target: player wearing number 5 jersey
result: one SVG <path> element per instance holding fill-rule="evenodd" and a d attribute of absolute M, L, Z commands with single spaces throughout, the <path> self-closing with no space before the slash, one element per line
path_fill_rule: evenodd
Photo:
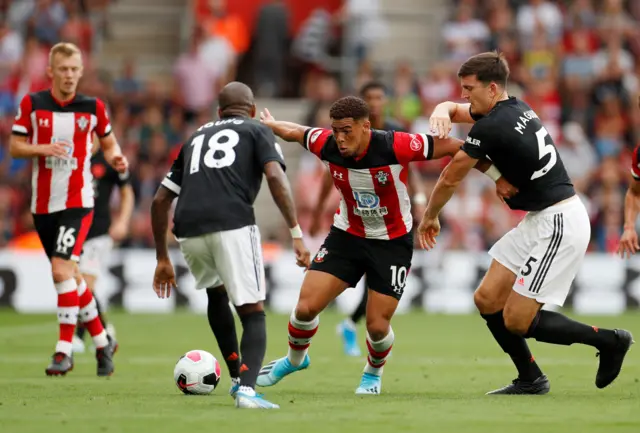
<path fill-rule="evenodd" d="M 586 209 L 576 194 L 552 139 L 535 112 L 524 102 L 507 95 L 506 89 L 509 71 L 506 61 L 496 52 L 475 55 L 462 65 L 458 73 L 462 87 L 462 95 L 470 104 L 443 103 L 437 106 L 431 118 L 432 125 L 443 138 L 448 134 L 451 122 L 475 123 L 470 131 L 462 149 L 444 170 L 432 194 L 419 231 L 422 245 L 431 249 L 439 232 L 438 214 L 471 168 L 482 158 L 489 158 L 507 180 L 519 189 L 519 193 L 505 201 L 512 209 L 529 211 L 521 223 L 497 242 L 489 251 L 493 261 L 474 297 L 477 307 L 499 345 L 512 359 L 518 370 L 518 377 L 513 383 L 489 394 L 546 394 L 550 388 L 548 380 L 536 364 L 524 338 L 534 338 L 538 341 L 563 345 L 578 343 L 590 345 L 599 350 L 600 362 L 595 383 L 598 388 L 606 387 L 618 376 L 626 353 L 632 342 L 631 334 L 623 330 L 610 330 L 584 325 L 555 312 L 540 310 L 547 303 L 562 306 L 569 292 L 571 284 L 582 262 L 590 239 L 590 224 Z"/>
<path fill-rule="evenodd" d="M 12 131 L 11 156 L 15 158 L 31 158 L 33 162 L 31 207 L 37 232 L 52 266 L 52 274 L 58 296 L 59 338 L 51 364 L 46 369 L 46 375 L 64 375 L 74 367 L 71 356 L 73 338 L 76 322 L 80 319 L 91 335 L 96 346 L 97 374 L 103 377 L 112 374 L 114 368 L 111 360 L 113 349 L 101 322 L 93 295 L 82 278 L 76 262 L 81 254 L 85 240 L 92 223 L 94 200 L 90 159 L 94 133 L 98 136 L 106 161 L 120 173 L 126 172 L 128 165 L 112 132 L 104 103 L 98 99 L 76 94 L 76 88 L 82 73 L 82 58 L 79 50 L 74 44 L 60 43 L 51 48 L 47 73 L 52 80 L 51 90 L 28 94 L 21 101 Z"/>
<path fill-rule="evenodd" d="M 261 115 L 262 121 L 279 136 L 288 141 L 296 141 L 323 161 L 327 167 L 341 196 L 340 207 L 334 218 L 334 225 L 314 259 L 304 279 L 297 305 L 291 316 L 288 327 L 289 339 L 289 351 L 287 356 L 263 366 L 257 383 L 261 386 L 272 386 L 288 374 L 307 368 L 311 362 L 307 352 L 312 338 L 318 329 L 320 312 L 348 287 L 354 287 L 363 275 L 367 274 L 369 289 L 366 317 L 368 359 L 356 394 L 380 394 L 382 385 L 381 380 L 383 368 L 394 341 L 394 335 L 390 322 L 403 292 L 411 264 L 413 249 L 411 205 L 407 189 L 407 171 L 409 162 L 430 160 L 454 155 L 463 143 L 456 139 L 441 139 L 425 134 L 411 134 L 400 132 L 372 130 L 369 119 L 369 110 L 365 101 L 356 97 L 345 97 L 335 102 L 330 109 L 333 130 L 310 128 L 287 122 L 275 121 L 267 111 Z M 487 161 L 481 165 L 483 171 L 492 164 Z"/>
<path fill-rule="evenodd" d="M 196 281 L 196 288 L 208 290 L 208 319 L 232 378 L 231 394 L 239 408 L 253 408 L 274 409 L 279 407 L 256 394 L 254 388 L 266 348 L 266 328 L 263 304 L 266 290 L 259 229 L 256 225 L 253 206 L 265 173 L 272 196 L 291 230 L 298 265 L 306 268 L 309 264 L 309 252 L 303 244 L 301 230 L 298 225 L 288 180 L 284 172 L 285 163 L 280 149 L 271 130 L 253 119 L 256 111 L 252 92 L 245 84 L 235 82 L 225 85 L 219 96 L 219 120 L 202 125 L 184 144 L 169 173 L 158 190 L 152 206 L 152 223 L 158 261 L 154 278 L 154 289 L 159 297 L 167 297 L 175 283 L 175 275 L 167 250 L 168 215 L 173 199 L 178 196 L 174 218 L 174 232 L 186 261 Z M 229 306 L 230 299 L 235 307 L 244 329 L 239 351 L 233 314 Z"/>

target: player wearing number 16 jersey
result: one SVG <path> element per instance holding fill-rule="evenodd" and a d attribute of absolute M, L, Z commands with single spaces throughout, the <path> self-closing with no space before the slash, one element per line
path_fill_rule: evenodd
<path fill-rule="evenodd" d="M 595 383 L 598 388 L 606 387 L 618 376 L 625 356 L 632 342 L 631 334 L 623 330 L 610 330 L 589 326 L 572 320 L 559 313 L 540 309 L 546 303 L 562 306 L 587 249 L 590 238 L 590 224 L 586 209 L 576 194 L 551 137 L 534 111 L 524 102 L 507 95 L 506 89 L 509 72 L 507 63 L 497 52 L 475 55 L 462 65 L 458 73 L 462 87 L 462 95 L 470 104 L 443 103 L 437 106 L 431 118 L 432 126 L 443 136 L 447 136 L 451 121 L 474 123 L 462 149 L 443 172 L 430 198 L 426 212 L 418 231 L 423 246 L 432 247 L 439 232 L 438 214 L 453 194 L 457 186 L 479 159 L 489 158 L 507 180 L 519 189 L 519 193 L 505 201 L 512 209 L 529 211 L 521 223 L 498 241 L 489 252 L 494 260 L 474 296 L 475 303 L 500 347 L 509 354 L 518 370 L 518 377 L 513 383 L 489 394 L 546 394 L 550 388 L 548 380 L 536 364 L 524 338 L 534 338 L 538 341 L 563 345 L 578 343 L 589 345 L 599 350 L 600 362 Z"/>
<path fill-rule="evenodd" d="M 335 186 L 341 194 L 341 202 L 331 230 L 305 277 L 298 302 L 288 325 L 289 351 L 287 356 L 263 366 L 257 383 L 261 386 L 272 386 L 288 374 L 307 368 L 311 362 L 307 352 L 312 338 L 318 329 L 320 312 L 348 287 L 354 287 L 366 272 L 369 289 L 367 305 L 367 337 L 368 359 L 356 394 L 380 394 L 382 385 L 381 380 L 383 368 L 394 341 L 394 335 L 390 322 L 402 295 L 411 264 L 413 251 L 412 220 L 410 200 L 407 190 L 407 170 L 409 162 L 430 160 L 454 155 L 463 143 L 456 139 L 439 139 L 426 134 L 410 134 L 402 132 L 371 130 L 368 106 L 364 100 L 351 96 L 337 100 L 330 109 L 332 131 L 273 120 L 268 111 L 261 115 L 264 124 L 268 126 L 279 136 L 288 141 L 296 141 L 323 161 L 331 174 Z M 491 164 L 487 161 L 483 166 L 484 170 Z"/>
<path fill-rule="evenodd" d="M 51 364 L 46 368 L 46 375 L 64 375 L 74 367 L 71 356 L 73 338 L 76 322 L 80 319 L 91 335 L 96 347 L 97 373 L 100 377 L 113 374 L 114 368 L 111 358 L 113 350 L 99 317 L 95 301 L 78 269 L 77 263 L 92 222 L 94 198 L 90 160 L 94 133 L 98 136 L 106 161 L 120 173 L 126 172 L 128 165 L 112 132 L 104 103 L 98 99 L 76 94 L 76 88 L 82 73 L 82 58 L 79 50 L 74 44 L 60 43 L 51 48 L 47 73 L 52 80 L 51 90 L 28 94 L 22 100 L 12 129 L 11 156 L 15 158 L 31 158 L 33 162 L 32 187 L 32 211 L 37 232 L 46 253 L 51 262 L 53 279 L 58 296 L 59 338 Z"/>
<path fill-rule="evenodd" d="M 259 230 L 255 223 L 253 206 L 265 173 L 272 196 L 291 230 L 298 265 L 307 268 L 309 263 L 309 252 L 304 245 L 284 167 L 283 156 L 271 130 L 254 119 L 256 110 L 252 92 L 245 84 L 235 82 L 225 85 L 219 96 L 219 120 L 204 124 L 187 140 L 154 198 L 151 217 L 158 261 L 154 278 L 154 289 L 159 297 L 167 297 L 175 283 L 175 275 L 168 253 L 166 240 L 169 209 L 174 198 L 178 197 L 174 218 L 174 232 L 186 261 L 196 281 L 196 288 L 208 290 L 208 319 L 232 378 L 231 394 L 239 408 L 253 408 L 274 409 L 279 407 L 256 394 L 254 388 L 266 348 L 266 328 L 263 304 L 265 297 L 265 281 Z M 244 329 L 239 351 L 233 314 L 229 306 L 230 299 L 235 307 Z"/>

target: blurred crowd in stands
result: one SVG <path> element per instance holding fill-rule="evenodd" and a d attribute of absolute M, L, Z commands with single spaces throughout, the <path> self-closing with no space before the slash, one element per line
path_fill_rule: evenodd
<path fill-rule="evenodd" d="M 329 1 L 327 8 L 317 7 L 294 28 L 289 1 L 265 0 L 250 23 L 231 10 L 225 0 L 191 0 L 193 30 L 172 71 L 174 80 L 167 90 L 136 75 L 136 59 L 126 59 L 118 76 L 109 76 L 92 64 L 102 45 L 110 37 L 109 4 L 124 0 L 0 0 L 0 247 L 8 245 L 33 228 L 29 211 L 30 161 L 12 160 L 8 154 L 9 135 L 17 103 L 25 93 L 48 88 L 46 71 L 48 47 L 60 40 L 76 42 L 85 54 L 85 75 L 79 91 L 103 98 L 108 104 L 114 130 L 132 166 L 136 204 L 130 236 L 122 246 L 145 247 L 153 245 L 149 219 L 150 201 L 182 142 L 195 127 L 209 120 L 215 111 L 217 89 L 234 78 L 249 83 L 261 98 L 305 98 L 301 120 L 312 126 L 329 126 L 328 108 L 333 100 L 375 79 L 387 86 L 387 114 L 413 133 L 428 128 L 428 117 L 436 104 L 445 100 L 460 101 L 456 74 L 458 66 L 469 56 L 485 50 L 499 50 L 507 57 L 512 71 L 509 93 L 530 103 L 552 135 L 576 188 L 587 202 L 592 220 L 592 251 L 614 251 L 622 229 L 624 193 L 629 179 L 630 152 L 640 140 L 640 1 L 608 0 L 462 0 L 451 2 L 450 18 L 442 26 L 440 59 L 418 74 L 411 59 L 401 59 L 392 67 L 377 64 L 371 57 L 371 47 L 389 32 L 380 0 Z M 492 182 L 481 175 L 471 176 L 444 210 L 443 237 L 449 249 L 484 250 L 519 221 L 523 214 L 508 210 L 495 196 Z M 324 168 L 312 155 L 300 159 L 294 186 L 303 229 L 307 229 Z M 419 166 L 428 194 L 446 161 L 433 161 Z M 334 191 L 323 218 L 327 230 L 339 197 Z M 356 72 L 347 81 L 339 72 L 345 55 Z M 454 129 L 453 134 L 464 138 L 466 125 Z"/>

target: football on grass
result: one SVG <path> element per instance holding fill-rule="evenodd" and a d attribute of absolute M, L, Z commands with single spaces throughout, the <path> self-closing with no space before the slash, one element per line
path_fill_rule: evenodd
<path fill-rule="evenodd" d="M 184 394 L 193 395 L 206 395 L 211 393 L 216 387 L 219 382 L 221 374 L 221 368 L 219 362 L 211 353 L 201 350 L 192 350 L 180 357 L 174 368 L 174 380 L 177 386 Z"/>

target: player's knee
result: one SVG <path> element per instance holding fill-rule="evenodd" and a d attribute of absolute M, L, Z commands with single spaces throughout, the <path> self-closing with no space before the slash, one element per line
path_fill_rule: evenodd
<path fill-rule="evenodd" d="M 529 328 L 530 324 L 530 320 L 518 313 L 514 310 L 506 307 L 503 313 L 505 327 L 512 333 L 518 335 L 525 336 Z"/>
<path fill-rule="evenodd" d="M 75 277 L 74 267 L 65 261 L 59 260 L 52 260 L 52 275 L 54 282 L 60 282 L 68 280 Z"/>
<path fill-rule="evenodd" d="M 305 300 L 301 299 L 298 303 L 295 309 L 295 316 L 298 320 L 306 322 L 312 321 L 321 312 L 319 308 L 316 307 L 309 302 Z"/>
<path fill-rule="evenodd" d="M 368 317 L 366 325 L 367 331 L 372 341 L 380 341 L 388 334 L 390 325 L 389 321 L 383 318 L 379 317 Z"/>
<path fill-rule="evenodd" d="M 478 310 L 482 314 L 489 314 L 500 311 L 502 308 L 497 299 L 493 296 L 490 293 L 485 287 L 481 285 L 474 293 L 474 302 Z"/>

